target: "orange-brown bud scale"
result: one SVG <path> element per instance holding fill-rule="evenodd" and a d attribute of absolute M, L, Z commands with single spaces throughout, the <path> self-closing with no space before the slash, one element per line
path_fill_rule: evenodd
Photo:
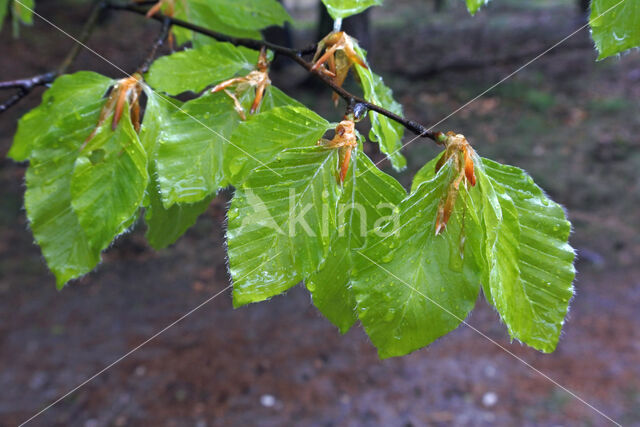
<path fill-rule="evenodd" d="M 344 183 L 349 168 L 352 150 L 357 146 L 357 138 L 355 128 L 355 121 L 345 118 L 336 126 L 334 138 L 332 140 L 322 139 L 318 141 L 318 145 L 321 145 L 329 149 L 340 149 L 340 165 L 338 173 L 338 180 L 340 184 Z"/>
<path fill-rule="evenodd" d="M 357 64 L 364 68 L 369 68 L 363 58 L 359 56 L 354 47 L 355 40 L 342 31 L 330 33 L 318 43 L 318 47 L 313 60 L 314 63 L 311 68 L 311 72 L 316 72 L 330 77 L 336 86 L 341 87 L 345 80 L 352 65 Z M 337 104 L 339 97 L 335 92 L 333 96 L 334 103 Z"/>
<path fill-rule="evenodd" d="M 237 96 L 252 87 L 255 87 L 255 97 L 250 110 L 250 114 L 255 114 L 259 109 L 267 87 L 271 84 L 268 74 L 269 61 L 268 61 L 266 48 L 262 47 L 256 66 L 256 70 L 252 71 L 247 75 L 243 77 L 236 77 L 220 83 L 214 87 L 210 92 L 213 93 L 223 90 L 233 100 L 235 109 L 238 113 L 242 120 L 246 120 L 246 115 L 242 106 Z M 235 94 L 225 89 L 236 85 Z"/>
<path fill-rule="evenodd" d="M 448 132 L 445 139 L 441 137 L 444 141 L 445 147 L 445 151 L 436 164 L 435 169 L 436 173 L 453 157 L 452 167 L 455 174 L 449 183 L 447 189 L 447 193 L 439 203 L 436 219 L 435 228 L 435 234 L 438 235 L 444 230 L 454 210 L 461 183 L 468 183 L 471 187 L 476 185 L 475 169 L 472 156 L 473 150 L 471 146 L 463 135 Z"/>
<path fill-rule="evenodd" d="M 126 103 L 129 102 L 129 112 L 130 118 L 136 132 L 140 132 L 140 111 L 139 98 L 142 91 L 142 76 L 136 73 L 133 76 L 119 80 L 112 88 L 111 92 L 100 113 L 98 121 L 94 129 L 82 145 L 80 149 L 82 150 L 95 136 L 98 130 L 109 116 L 113 113 L 113 118 L 111 124 L 111 129 L 115 131 L 122 117 Z"/>

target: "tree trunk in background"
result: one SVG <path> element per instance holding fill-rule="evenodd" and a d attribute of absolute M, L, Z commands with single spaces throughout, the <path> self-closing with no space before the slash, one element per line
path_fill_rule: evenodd
<path fill-rule="evenodd" d="M 588 13 L 590 5 L 590 0 L 578 0 L 578 5 L 580 9 L 580 11 L 586 14 L 587 13 Z"/>
<path fill-rule="evenodd" d="M 371 50 L 371 37 L 369 21 L 369 10 L 367 10 L 360 14 L 344 19 L 342 26 L 342 30 L 358 40 L 360 45 L 367 50 Z M 333 30 L 333 20 L 326 10 L 324 3 L 318 2 L 319 8 L 319 16 L 317 30 L 317 40 L 320 40 Z"/>

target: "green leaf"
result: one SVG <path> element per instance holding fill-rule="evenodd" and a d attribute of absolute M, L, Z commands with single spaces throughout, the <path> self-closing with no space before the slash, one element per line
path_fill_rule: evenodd
<path fill-rule="evenodd" d="M 56 79 L 51 88 L 44 93 L 41 105 L 24 116 L 19 125 L 19 130 L 12 148 L 12 156 L 22 159 L 30 158 L 30 164 L 26 176 L 25 206 L 31 229 L 49 267 L 55 275 L 58 288 L 62 287 L 67 281 L 85 274 L 94 268 L 100 260 L 100 251 L 92 248 L 71 206 L 71 178 L 80 147 L 95 126 L 104 101 L 102 96 L 113 82 L 107 78 L 91 72 L 81 72 Z"/>
<path fill-rule="evenodd" d="M 147 97 L 147 100 L 139 137 L 149 159 L 155 158 L 162 131 L 169 118 L 169 116 L 182 108 L 182 103 L 176 99 L 167 97 L 156 92 L 144 83 L 143 89 Z M 149 161 L 150 170 L 150 176 L 153 162 Z"/>
<path fill-rule="evenodd" d="M 361 150 L 357 150 L 350 165 L 339 204 L 337 223 L 337 233 L 331 242 L 329 253 L 316 272 L 310 276 L 306 282 L 307 287 L 311 293 L 314 304 L 327 318 L 339 328 L 342 333 L 346 333 L 356 320 L 356 301 L 351 289 L 351 282 L 353 258 L 359 256 L 353 252 L 364 245 L 367 231 L 375 228 L 392 216 L 396 207 L 406 195 L 405 190 L 394 178 L 380 171 Z"/>
<path fill-rule="evenodd" d="M 230 139 L 233 132 L 241 122 L 230 98 L 223 92 L 208 94 L 184 104 L 181 110 L 175 112 L 168 117 L 161 133 L 156 161 L 158 181 L 164 205 L 167 209 L 175 203 L 194 203 L 202 200 L 227 185 L 238 183 L 234 176 L 246 167 L 247 171 L 267 161 L 283 147 L 278 148 L 276 152 L 262 149 L 269 145 L 261 139 L 243 142 L 246 148 L 239 147 Z M 270 109 L 280 105 L 297 104 L 293 100 L 274 87 L 270 87 L 266 92 L 259 114 L 254 117 L 249 117 L 249 123 Z M 253 91 L 247 91 L 241 100 L 245 107 L 253 101 Z M 242 156 L 242 160 L 236 160 L 234 156 Z"/>
<path fill-rule="evenodd" d="M 172 95 L 176 95 L 188 91 L 192 91 L 198 93 L 210 85 L 215 84 L 239 74 L 245 75 L 254 69 L 258 56 L 257 52 L 245 48 L 233 46 L 229 43 L 216 42 L 193 49 L 189 49 L 171 54 L 160 58 L 153 63 L 149 71 L 147 78 L 148 83 L 156 89 Z"/>
<path fill-rule="evenodd" d="M 226 155 L 228 159 L 224 166 L 226 176 L 235 184 L 241 183 L 253 168 L 259 166 L 258 160 L 268 162 L 283 150 L 288 148 L 301 147 L 300 143 L 311 145 L 322 137 L 330 126 L 327 121 L 302 105 L 295 104 L 270 109 L 248 119 L 246 122 L 242 122 L 233 133 L 230 141 L 234 144 L 228 146 Z M 283 100 L 276 102 L 280 104 L 287 101 Z"/>
<path fill-rule="evenodd" d="M 472 309 L 479 291 L 477 272 L 477 254 L 465 242 L 471 235 L 480 233 L 479 227 L 470 227 L 470 216 L 461 214 L 461 209 L 456 208 L 445 230 L 436 236 L 434 232 L 436 213 L 440 200 L 445 194 L 453 173 L 449 161 L 432 180 L 425 182 L 398 205 L 398 218 L 368 233 L 366 247 L 354 256 L 355 276 L 352 287 L 357 303 L 357 314 L 367 333 L 383 358 L 403 355 L 427 345 L 457 327 Z M 462 190 L 456 206 L 461 207 L 468 195 Z"/>
<path fill-rule="evenodd" d="M 474 15 L 482 6 L 486 5 L 489 1 L 490 0 L 466 0 L 466 2 L 467 8 L 470 14 Z"/>
<path fill-rule="evenodd" d="M 369 115 L 371 122 L 371 130 L 369 136 L 371 140 L 378 143 L 382 152 L 388 155 L 393 167 L 398 171 L 403 170 L 406 166 L 406 160 L 400 152 L 404 130 L 402 125 L 374 111 L 370 111 Z M 403 116 L 402 106 L 397 102 L 393 98 L 392 90 L 385 85 L 382 78 L 370 70 L 356 64 L 355 68 L 358 74 L 360 83 L 364 92 L 364 98 L 370 102 L 397 114 Z M 362 49 L 356 46 L 356 50 L 362 58 L 366 58 L 366 52 Z"/>
<path fill-rule="evenodd" d="M 186 1 L 176 1 L 175 17 L 199 26 L 231 36 L 258 39 L 262 38 L 259 30 L 264 27 L 252 27 L 251 24 L 255 24 L 257 18 L 244 15 L 239 11 L 233 22 L 225 20 L 220 14 L 225 15 L 234 13 L 225 10 L 234 4 L 229 4 L 228 0 L 188 0 Z M 194 38 L 194 45 L 207 44 L 211 42 L 211 38 L 204 36 L 195 35 L 191 30 L 176 27 L 172 30 L 176 36 L 178 44 L 182 44 Z M 240 20 L 240 25 L 233 25 Z M 274 15 L 278 17 L 278 11 Z M 277 7 L 281 8 L 280 4 Z"/>
<path fill-rule="evenodd" d="M 226 184 L 223 168 L 225 144 L 227 144 L 232 132 L 241 120 L 233 108 L 233 103 L 224 92 L 214 94 L 209 94 L 185 103 L 180 110 L 176 111 L 168 117 L 160 137 L 156 160 L 156 166 L 158 174 L 158 181 L 164 205 L 167 209 L 175 203 L 193 203 L 198 202 L 215 193 Z"/>
<path fill-rule="evenodd" d="M 339 18 L 343 18 L 360 13 L 372 6 L 381 5 L 383 0 L 322 0 L 332 18 L 336 19 Z"/>
<path fill-rule="evenodd" d="M 287 290 L 317 270 L 320 263 L 327 255 L 336 219 L 340 188 L 336 181 L 339 157 L 338 150 L 315 146 L 315 140 L 300 140 L 299 145 L 308 147 L 285 151 L 265 167 L 257 167 L 236 191 L 229 212 L 227 239 L 230 272 L 234 283 L 233 299 L 235 307 L 264 300 Z"/>
<path fill-rule="evenodd" d="M 605 58 L 625 51 L 632 48 L 640 46 L 640 2 L 632 0 L 592 0 L 591 7 L 590 23 L 592 36 L 599 54 L 598 59 L 601 60 Z"/>
<path fill-rule="evenodd" d="M 216 195 L 210 195 L 201 201 L 193 204 L 176 204 L 167 209 L 163 205 L 155 180 L 152 180 L 150 184 L 149 196 L 150 202 L 145 214 L 145 221 L 147 225 L 146 237 L 150 245 L 157 250 L 162 249 L 176 242 L 190 227 L 194 225 L 198 217 L 205 212 L 213 199 Z"/>
<path fill-rule="evenodd" d="M 32 150 L 40 145 L 45 145 L 47 140 L 51 139 L 51 133 L 60 130 L 56 127 L 64 126 L 69 117 L 84 106 L 99 101 L 114 81 L 93 72 L 79 72 L 74 74 L 62 76 L 56 79 L 51 88 L 44 93 L 40 106 L 30 111 L 21 118 L 18 124 L 18 129 L 8 156 L 16 161 L 24 161 L 30 158 Z"/>
<path fill-rule="evenodd" d="M 277 0 L 205 0 L 209 3 L 211 3 L 219 19 L 231 26 L 242 29 L 251 30 L 259 30 L 271 26 L 282 26 L 286 22 L 292 22 L 291 18 L 282 5 Z"/>
<path fill-rule="evenodd" d="M 561 206 L 551 201 L 524 171 L 515 167 L 502 165 L 487 159 L 482 159 L 485 171 L 496 191 L 506 193 L 500 199 L 504 225 L 500 231 L 504 244 L 513 254 L 517 254 L 516 265 L 511 267 L 514 273 L 507 274 L 487 297 L 495 305 L 509 329 L 511 336 L 541 351 L 552 352 L 556 347 L 573 292 L 572 282 L 575 276 L 574 262 L 574 251 L 568 243 L 570 225 Z M 499 299 L 503 298 L 503 310 L 499 308 Z M 507 197 L 511 202 L 504 208 Z M 517 267 L 520 276 L 514 275 Z M 514 229 L 517 222 L 519 230 Z"/>
<path fill-rule="evenodd" d="M 415 174 L 412 182 L 411 191 L 412 193 L 416 191 L 419 186 L 424 182 L 431 180 L 435 177 L 436 173 L 435 168 L 437 163 L 441 157 L 444 153 L 444 151 L 426 164 Z"/>
<path fill-rule="evenodd" d="M 71 182 L 72 206 L 85 233 L 92 247 L 98 250 L 106 249 L 115 237 L 131 225 L 132 220 L 141 204 L 149 179 L 147 168 L 147 155 L 130 120 L 129 115 L 126 110 L 114 132 L 111 128 L 111 116 L 102 124 L 95 136 L 82 150 L 76 160 Z"/>
<path fill-rule="evenodd" d="M 474 233 L 467 240 L 469 245 L 479 248 L 483 255 L 477 269 L 483 273 L 482 279 L 484 292 L 489 303 L 496 307 L 511 336 L 541 351 L 550 352 L 555 349 L 573 291 L 572 282 L 575 275 L 573 250 L 568 243 L 570 226 L 561 207 L 548 198 L 525 172 L 515 167 L 503 165 L 474 155 L 475 171 L 479 191 L 470 191 L 466 215 L 476 212 L 470 227 L 482 227 L 482 238 L 480 243 Z M 412 191 L 435 175 L 435 165 L 439 156 L 422 168 L 415 176 Z"/>

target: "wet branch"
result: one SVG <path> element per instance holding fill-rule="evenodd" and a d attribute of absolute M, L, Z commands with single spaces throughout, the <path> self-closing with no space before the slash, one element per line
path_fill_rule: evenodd
<path fill-rule="evenodd" d="M 211 37 L 219 41 L 228 42 L 234 45 L 246 47 L 255 50 L 259 50 L 265 47 L 277 54 L 291 59 L 328 86 L 349 104 L 361 104 L 369 110 L 377 112 L 401 124 L 406 128 L 419 136 L 431 139 L 437 143 L 442 144 L 442 133 L 433 131 L 415 121 L 409 120 L 353 94 L 336 84 L 327 76 L 318 71 L 312 71 L 313 64 L 309 61 L 305 60 L 304 56 L 314 53 L 316 47 L 312 46 L 302 49 L 295 49 L 260 40 L 245 38 L 232 37 L 176 18 L 172 18 L 158 13 L 151 18 L 163 23 L 168 20 L 171 25 L 188 29 L 197 33 Z M 147 9 L 140 7 L 140 3 L 134 4 L 120 4 L 108 2 L 108 8 L 115 10 L 122 10 L 131 12 L 141 15 L 146 15 Z"/>
<path fill-rule="evenodd" d="M 171 26 L 171 21 L 168 19 L 164 19 L 162 22 L 162 27 L 160 33 L 158 37 L 155 41 L 152 47 L 148 56 L 138 70 L 139 73 L 143 74 L 147 72 L 151 64 L 154 60 L 158 49 L 164 44 L 165 40 L 167 40 Z"/>
<path fill-rule="evenodd" d="M 142 72 L 147 70 L 154 58 L 158 48 L 164 43 L 171 26 L 178 26 L 212 38 L 238 46 L 242 46 L 255 50 L 260 50 L 264 47 L 279 55 L 290 58 L 308 72 L 320 80 L 346 101 L 347 105 L 358 105 L 363 109 L 377 112 L 399 123 L 418 136 L 428 138 L 439 144 L 443 144 L 443 134 L 429 129 L 417 122 L 409 120 L 353 94 L 336 84 L 327 76 L 312 68 L 313 64 L 303 57 L 315 53 L 316 45 L 300 49 L 295 49 L 260 40 L 234 37 L 201 27 L 185 21 L 157 13 L 151 18 L 163 24 L 160 35 L 156 40 L 149 55 L 140 68 Z M 65 72 L 77 56 L 82 46 L 89 38 L 94 28 L 100 12 L 105 9 L 128 11 L 140 15 L 146 15 L 148 9 L 143 6 L 155 3 L 150 1 L 141 1 L 131 4 L 123 4 L 115 3 L 105 0 L 98 0 L 95 4 L 79 38 L 80 43 L 76 43 L 65 59 L 57 70 L 27 79 L 4 82 L 0 82 L 0 89 L 18 89 L 17 93 L 0 106 L 0 113 L 14 105 L 31 92 L 34 87 L 50 84 L 59 75 Z"/>

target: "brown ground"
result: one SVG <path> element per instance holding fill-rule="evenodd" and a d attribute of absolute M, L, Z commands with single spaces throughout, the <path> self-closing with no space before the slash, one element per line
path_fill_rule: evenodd
<path fill-rule="evenodd" d="M 409 356 L 381 361 L 359 326 L 343 337 L 314 309 L 305 290 L 297 286 L 285 296 L 234 311 L 226 292 L 37 418 L 34 425 L 288 425 L 607 425 L 603 417 L 470 329 L 462 327 L 436 343 Z M 481 154 L 526 168 L 553 197 L 566 206 L 575 226 L 572 242 L 579 252 L 577 292 L 558 350 L 549 356 L 510 342 L 496 314 L 481 300 L 468 322 L 623 425 L 640 425 L 640 173 L 640 56 L 635 53 L 596 64 L 585 31 L 570 41 L 571 45 L 541 59 L 440 126 L 466 133 Z M 142 227 L 118 241 L 98 270 L 58 293 L 26 226 L 22 204 L 24 166 L 2 159 L 0 171 L 0 425 L 17 425 L 228 285 L 223 244 L 225 205 L 231 195 L 223 193 L 193 229 L 171 249 L 154 253 L 144 243 Z M 396 0 L 394 6 L 377 11 L 373 63 L 405 104 L 407 115 L 428 124 L 436 122 L 531 58 L 515 58 L 523 52 L 537 52 L 561 39 L 577 25 L 572 8 L 561 2 L 535 1 L 526 7 L 508 0 L 471 20 L 457 8 L 435 17 L 421 1 Z M 0 80 L 44 72 L 63 57 L 71 42 L 40 21 L 19 40 L 12 40 L 5 28 L 1 36 Z M 120 16 L 101 27 L 89 44 L 127 70 L 136 67 L 156 28 L 132 16 Z M 85 12 L 82 7 L 63 11 L 58 2 L 41 1 L 41 13 L 74 33 Z M 0 118 L 0 152 L 7 152 L 18 117 L 38 103 L 34 95 Z M 407 149 L 411 171 L 399 176 L 406 185 L 415 170 L 437 151 L 418 141 Z M 113 69 L 84 52 L 76 66 L 115 75 Z M 289 85 L 289 92 L 310 103 L 316 96 Z M 452 70 L 424 78 L 439 62 Z M 456 63 L 481 58 L 487 67 Z M 318 108 L 327 109 L 329 94 Z"/>

